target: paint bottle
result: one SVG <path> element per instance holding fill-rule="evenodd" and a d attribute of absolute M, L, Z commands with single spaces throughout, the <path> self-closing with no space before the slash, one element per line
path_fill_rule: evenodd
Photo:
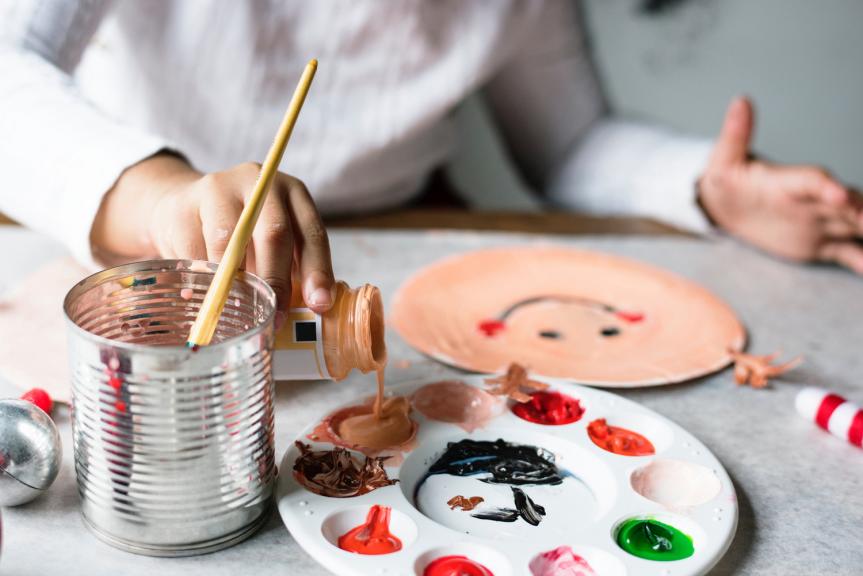
<path fill-rule="evenodd" d="M 274 377 L 279 380 L 324 379 L 340 380 L 346 377 L 352 369 L 357 369 L 364 373 L 381 370 L 386 362 L 386 353 L 383 305 L 378 287 L 366 284 L 353 289 L 341 280 L 335 284 L 335 297 L 333 307 L 323 315 L 316 314 L 304 306 L 301 289 L 295 284 L 292 293 L 292 304 L 284 324 L 276 335 L 273 368 Z"/>

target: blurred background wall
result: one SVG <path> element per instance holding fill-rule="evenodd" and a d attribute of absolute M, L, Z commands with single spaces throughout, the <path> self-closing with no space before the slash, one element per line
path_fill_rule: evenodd
<path fill-rule="evenodd" d="M 666 125 L 691 134 L 715 137 L 730 97 L 741 92 L 754 98 L 758 115 L 754 151 L 778 162 L 823 165 L 844 181 L 863 188 L 863 0 L 683 0 L 649 16 L 638 9 L 642 0 L 581 0 L 583 19 L 606 96 L 613 113 Z M 536 205 L 507 162 L 480 98 L 474 98 L 458 111 L 462 147 L 449 169 L 455 181 L 478 208 L 533 209 Z"/>

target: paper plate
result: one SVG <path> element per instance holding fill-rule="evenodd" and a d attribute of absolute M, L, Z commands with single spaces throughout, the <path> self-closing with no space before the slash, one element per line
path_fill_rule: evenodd
<path fill-rule="evenodd" d="M 429 564 L 442 557 L 462 556 L 480 564 L 495 576 L 546 575 L 529 567 L 541 556 L 565 546 L 597 574 L 615 576 L 645 574 L 676 576 L 704 574 L 724 555 L 735 533 L 738 513 L 737 499 L 730 477 L 709 450 L 680 426 L 635 403 L 603 391 L 543 378 L 555 390 L 578 400 L 582 413 L 578 420 L 564 425 L 542 425 L 525 420 L 513 413 L 514 401 L 500 401 L 501 412 L 470 434 L 457 424 L 431 420 L 415 409 L 411 416 L 419 424 L 416 446 L 386 472 L 399 482 L 352 498 L 334 498 L 313 493 L 296 479 L 293 470 L 301 451 L 294 444 L 283 456 L 277 490 L 278 509 L 284 522 L 298 543 L 321 564 L 337 575 L 423 575 Z M 545 515 L 536 526 L 519 517 L 510 522 L 497 522 L 472 516 L 513 506 L 513 485 L 490 483 L 488 473 L 469 476 L 427 473 L 449 445 L 467 439 L 534 447 L 551 459 L 561 474 L 562 482 L 550 484 L 523 483 L 517 486 L 535 504 L 544 508 Z M 616 542 L 622 525 L 631 520 L 651 519 L 675 528 L 689 537 L 694 551 L 686 559 L 663 561 L 643 559 L 623 550 Z M 389 531 L 401 541 L 402 549 L 385 555 L 366 555 L 349 552 L 338 547 L 339 537 L 363 523 L 374 504 L 391 508 Z M 654 455 L 628 456 L 611 453 L 593 442 L 587 430 L 597 420 L 639 433 L 653 445 Z M 452 508 L 446 502 L 455 495 L 484 498 L 471 512 Z M 333 445 L 309 440 L 319 421 L 310 424 L 298 439 L 317 451 L 333 450 Z M 425 383 L 417 382 L 394 390 L 408 396 Z M 483 388 L 483 378 L 471 376 L 463 381 L 470 386 Z M 365 457 L 353 452 L 359 462 Z"/>
<path fill-rule="evenodd" d="M 442 362 L 471 371 L 491 373 L 503 370 L 511 362 L 519 362 L 535 373 L 603 387 L 634 387 L 676 383 L 712 373 L 730 363 L 729 349 L 741 350 L 745 342 L 745 330 L 730 307 L 699 285 L 665 271 L 628 259 L 599 253 L 556 247 L 518 247 L 477 251 L 449 258 L 427 267 L 405 282 L 395 297 L 389 316 L 391 324 L 410 345 Z"/>

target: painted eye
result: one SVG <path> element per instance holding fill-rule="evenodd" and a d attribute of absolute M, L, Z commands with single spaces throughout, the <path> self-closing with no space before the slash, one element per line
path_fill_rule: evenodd
<path fill-rule="evenodd" d="M 539 336 L 543 338 L 550 339 L 559 339 L 563 336 L 559 332 L 552 330 L 544 330 L 539 332 Z"/>
<path fill-rule="evenodd" d="M 600 334 L 605 337 L 611 337 L 616 336 L 620 334 L 620 329 L 616 327 L 606 327 L 601 329 Z"/>

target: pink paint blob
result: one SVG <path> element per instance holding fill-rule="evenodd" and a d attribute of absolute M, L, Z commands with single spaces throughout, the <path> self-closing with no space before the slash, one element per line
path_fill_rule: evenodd
<path fill-rule="evenodd" d="M 185 300 L 190 300 L 194 295 L 194 290 L 191 288 L 183 288 L 180 292 L 180 296 Z"/>
<path fill-rule="evenodd" d="M 425 385 L 417 390 L 412 397 L 413 406 L 419 412 L 429 419 L 458 425 L 466 431 L 470 432 L 483 427 L 491 420 L 501 414 L 503 410 L 503 403 L 500 398 L 494 396 L 482 389 L 471 386 L 461 381 L 442 381 Z"/>
<path fill-rule="evenodd" d="M 559 546 L 558 548 L 539 554 L 532 559 L 529 565 L 532 576 L 595 576 L 595 572 L 585 559 L 574 553 L 572 549 L 568 546 Z"/>

